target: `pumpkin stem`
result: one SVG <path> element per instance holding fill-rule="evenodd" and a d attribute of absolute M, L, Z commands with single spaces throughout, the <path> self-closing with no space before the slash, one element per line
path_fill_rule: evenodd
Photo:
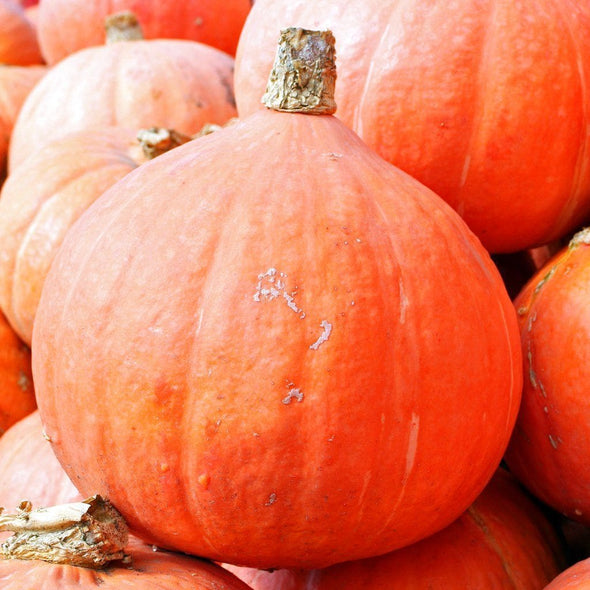
<path fill-rule="evenodd" d="M 106 44 L 122 41 L 127 41 L 144 40 L 144 36 L 139 22 L 135 14 L 130 11 L 117 12 L 106 17 L 105 22 Z"/>
<path fill-rule="evenodd" d="M 105 499 L 97 495 L 83 501 L 32 510 L 31 502 L 25 501 L 20 504 L 15 515 L 0 515 L 0 531 L 10 531 L 15 532 L 0 547 L 0 557 L 7 559 L 38 559 L 53 563 L 73 565 L 97 569 L 114 560 L 128 561 L 128 556 L 123 552 L 128 540 L 128 527 L 120 513 Z"/>
<path fill-rule="evenodd" d="M 171 129 L 156 127 L 146 129 L 142 129 L 138 132 L 137 137 L 146 158 L 152 159 L 191 140 L 193 138 Z"/>
<path fill-rule="evenodd" d="M 332 114 L 337 110 L 334 96 L 336 76 L 335 57 L 335 40 L 331 30 L 315 31 L 291 27 L 281 31 L 275 60 L 262 101 L 265 106 L 273 110 L 314 114 Z"/>

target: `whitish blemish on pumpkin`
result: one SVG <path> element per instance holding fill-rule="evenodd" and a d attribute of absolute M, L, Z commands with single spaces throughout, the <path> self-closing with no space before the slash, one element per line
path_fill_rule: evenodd
<path fill-rule="evenodd" d="M 406 320 L 406 315 L 409 304 L 409 300 L 405 292 L 401 278 L 400 277 L 399 284 L 400 310 L 400 324 L 404 324 Z"/>
<path fill-rule="evenodd" d="M 50 436 L 43 430 L 42 433 L 43 438 L 49 442 L 53 441 L 52 440 Z"/>
<path fill-rule="evenodd" d="M 402 480 L 402 485 L 406 484 L 412 471 L 416 457 L 418 438 L 420 419 L 418 415 L 413 412 L 410 423 L 410 429 L 408 437 L 408 443 L 406 457 L 406 462 L 404 474 Z"/>
<path fill-rule="evenodd" d="M 295 299 L 297 292 L 297 288 L 290 292 L 286 291 L 286 282 L 287 274 L 280 272 L 275 268 L 270 268 L 264 273 L 258 275 L 258 283 L 256 287 L 256 292 L 253 297 L 255 301 L 260 302 L 264 300 L 269 301 L 279 298 L 283 298 L 286 302 L 289 308 L 299 315 L 302 320 L 305 316 L 305 312 L 296 304 Z"/>
<path fill-rule="evenodd" d="M 309 348 L 313 350 L 318 350 L 321 344 L 327 341 L 332 331 L 332 326 L 327 320 L 323 320 L 320 325 L 322 327 L 323 331 L 319 337 Z"/>
<path fill-rule="evenodd" d="M 328 152 L 328 153 L 321 154 L 331 160 L 338 160 L 343 157 L 343 155 L 339 153 L 332 152 Z"/>
<path fill-rule="evenodd" d="M 277 499 L 277 496 L 274 492 L 270 494 L 266 503 L 265 502 L 265 506 L 269 506 L 275 503 Z"/>
<path fill-rule="evenodd" d="M 548 435 L 548 438 L 551 445 L 554 449 L 557 449 L 560 442 L 559 438 L 555 439 L 552 435 Z"/>
<path fill-rule="evenodd" d="M 302 391 L 298 387 L 297 389 L 291 381 L 287 383 L 288 392 L 286 396 L 282 399 L 282 403 L 286 405 L 290 404 L 294 400 L 299 403 L 303 401 L 304 395 Z"/>
<path fill-rule="evenodd" d="M 198 476 L 197 481 L 198 484 L 205 489 L 208 489 L 210 482 L 210 477 L 207 473 L 203 473 Z"/>
<path fill-rule="evenodd" d="M 30 381 L 29 377 L 23 372 L 21 371 L 20 370 L 19 375 L 17 382 L 18 387 L 23 391 L 29 391 L 30 389 Z"/>
<path fill-rule="evenodd" d="M 579 509 L 575 509 L 574 512 L 577 516 L 582 516 L 583 514 L 584 513 L 580 510 Z"/>

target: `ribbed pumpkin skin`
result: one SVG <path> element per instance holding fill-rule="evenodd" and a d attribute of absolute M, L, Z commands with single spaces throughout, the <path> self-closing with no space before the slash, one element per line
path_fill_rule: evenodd
<path fill-rule="evenodd" d="M 43 432 L 43 428 L 38 411 L 34 411 L 10 427 L 0 438 L 0 506 L 4 507 L 7 514 L 12 514 L 21 501 L 26 499 L 32 502 L 34 507 L 49 506 L 82 500 L 83 498 L 68 477 L 59 463 L 48 441 Z"/>
<path fill-rule="evenodd" d="M 223 124 L 236 114 L 233 95 L 233 58 L 218 50 L 196 42 L 180 40 L 140 40 L 119 42 L 83 49 L 56 64 L 30 93 L 22 107 L 12 132 L 9 156 L 9 171 L 13 171 L 34 148 L 72 132 L 94 127 L 119 126 L 135 129 L 154 126 L 170 129 L 189 135 L 195 134 L 207 123 Z"/>
<path fill-rule="evenodd" d="M 96 570 L 68 565 L 56 565 L 41 561 L 0 560 L 0 583 L 3 590 L 21 590 L 32 588 L 47 590 L 123 590 L 251 590 L 244 583 L 218 565 L 186 556 L 155 550 L 134 540 L 128 549 L 132 560 L 130 565 L 118 563 L 101 570 Z"/>
<path fill-rule="evenodd" d="M 380 158 L 337 118 L 265 111 L 171 151 L 131 172 L 91 206 L 68 233 L 45 282 L 34 327 L 33 358 L 41 414 L 58 457 L 80 490 L 104 493 L 123 514 L 136 533 L 160 545 L 229 562 L 260 567 L 315 567 L 392 550 L 440 529 L 466 509 L 487 483 L 500 461 L 517 415 L 522 377 L 515 314 L 495 266 L 458 216 L 430 191 Z"/>
<path fill-rule="evenodd" d="M 226 566 L 255 590 L 382 590 L 386 589 L 423 590 L 476 590 L 540 590 L 564 569 L 566 562 L 564 548 L 547 516 L 522 490 L 508 472 L 500 470 L 468 510 L 453 523 L 437 534 L 403 549 L 378 557 L 340 564 L 321 570 L 278 570 L 273 572 L 230 566 Z"/>
<path fill-rule="evenodd" d="M 0 311 L 0 436 L 16 422 L 36 409 L 36 403 L 31 364 L 31 352 L 28 346 L 22 342 L 10 325 L 4 315 Z"/>
<path fill-rule="evenodd" d="M 576 236 L 573 243 L 551 259 L 529 282 L 516 299 L 514 304 L 518 312 L 524 361 L 524 382 L 522 407 L 506 458 L 512 470 L 535 495 L 573 520 L 590 524 L 590 476 L 588 472 L 587 449 L 590 444 L 590 429 L 588 421 L 590 406 L 586 385 L 590 377 L 590 311 L 588 304 L 590 277 L 590 242 L 587 233 Z"/>
<path fill-rule="evenodd" d="M 40 295 L 45 278 L 56 252 L 69 228 L 87 207 L 114 183 L 139 165 L 144 160 L 134 131 L 122 128 L 110 127 L 72 133 L 42 146 L 11 173 L 2 186 L 0 193 L 0 305 L 12 327 L 27 344 L 31 343 L 33 324 Z"/>
<path fill-rule="evenodd" d="M 109 15 L 129 9 L 137 15 L 146 39 L 160 38 L 193 40 L 210 45 L 234 56 L 242 27 L 252 4 L 251 0 L 184 0 L 180 2 L 176 0 L 94 0 L 90 2 L 83 0 L 45 0 L 38 9 L 38 36 L 44 58 L 52 65 L 74 52 L 90 46 L 103 44 L 104 38 L 104 20 Z"/>
<path fill-rule="evenodd" d="M 545 0 L 536 3 L 502 2 L 495 0 L 463 0 L 449 4 L 432 0 L 366 2 L 362 0 L 257 0 L 246 21 L 236 56 L 235 94 L 239 113 L 242 117 L 261 107 L 259 103 L 271 65 L 279 29 L 288 26 L 332 29 L 336 39 L 339 78 L 336 90 L 337 115 L 386 159 L 411 174 L 446 200 L 464 219 L 491 252 L 513 252 L 556 239 L 587 220 L 590 207 L 590 168 L 587 155 L 590 147 L 586 123 L 590 115 L 590 105 L 585 92 L 590 74 L 590 3 L 586 0 Z"/>
<path fill-rule="evenodd" d="M 6 66 L 0 66 L 0 179 L 4 179 L 9 143 L 15 121 L 25 99 L 33 87 L 47 71 L 46 66 Z"/>

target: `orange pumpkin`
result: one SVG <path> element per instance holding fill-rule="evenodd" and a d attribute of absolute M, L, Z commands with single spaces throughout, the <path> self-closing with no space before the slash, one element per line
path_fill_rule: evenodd
<path fill-rule="evenodd" d="M 24 500 L 29 500 L 36 506 L 48 506 L 82 500 L 83 499 L 59 463 L 45 435 L 38 411 L 33 411 L 10 427 L 0 438 L 0 506 L 11 511 Z"/>
<path fill-rule="evenodd" d="M 159 545 L 216 559 L 259 567 L 316 567 L 390 551 L 440 530 L 463 512 L 486 485 L 500 462 L 518 411 L 522 374 L 515 312 L 490 256 L 453 210 L 424 186 L 383 160 L 333 115 L 266 110 L 160 156 L 128 174 L 89 207 L 65 237 L 45 281 L 33 330 L 34 371 L 40 412 L 57 457 L 80 490 L 109 497 L 137 535 Z M 310 97 L 310 92 L 333 85 L 333 77 L 304 87 L 302 99 L 332 111 L 329 97 Z M 286 31 L 285 41 L 307 39 L 296 31 Z M 287 79 L 308 81 L 307 76 L 287 73 Z M 329 34 L 316 47 L 329 45 Z"/>
<path fill-rule="evenodd" d="M 339 564 L 323 570 L 277 570 L 272 572 L 232 566 L 224 566 L 256 590 L 358 590 L 381 590 L 391 588 L 409 590 L 463 590 L 470 588 L 481 590 L 517 589 L 522 590 L 540 590 L 564 569 L 567 563 L 564 546 L 552 523 L 543 511 L 523 490 L 508 472 L 501 469 L 467 511 L 453 523 L 440 532 L 420 542 L 385 555 L 358 561 Z"/>
<path fill-rule="evenodd" d="M 52 65 L 74 52 L 103 42 L 104 32 L 104 20 L 109 14 L 129 10 L 136 14 L 142 26 L 146 39 L 160 38 L 193 40 L 212 46 L 234 56 L 242 27 L 253 2 L 252 0 L 184 0 L 180 2 L 176 0 L 95 0 L 91 2 L 84 0 L 44 0 L 38 10 L 38 36 L 43 55 L 47 62 Z"/>
<path fill-rule="evenodd" d="M 25 66 L 43 64 L 44 62 L 39 45 L 35 26 L 29 19 L 25 10 L 21 5 L 11 0 L 0 0 L 0 64 Z"/>
<path fill-rule="evenodd" d="M 18 113 L 26 97 L 33 87 L 47 71 L 46 66 L 5 66 L 0 66 L 0 182 L 5 178 L 9 144 L 12 131 Z"/>
<path fill-rule="evenodd" d="M 0 313 L 0 435 L 16 422 L 36 409 L 36 404 L 31 365 L 31 352 L 28 346 L 23 343 L 6 319 L 4 314 Z"/>
<path fill-rule="evenodd" d="M 364 0 L 257 0 L 245 23 L 236 55 L 235 91 L 239 114 L 243 117 L 262 107 L 259 101 L 272 60 L 272 52 L 280 28 L 292 25 L 331 28 L 338 42 L 339 81 L 336 96 L 339 117 L 383 157 L 430 187 L 459 213 L 491 252 L 513 252 L 555 240 L 587 221 L 590 209 L 590 168 L 588 164 L 590 103 L 585 85 L 590 76 L 590 2 L 586 0 L 545 0 L 535 3 L 464 0 L 450 3 L 430 0 L 368 2 Z"/>
<path fill-rule="evenodd" d="M 3 185 L 0 194 L 0 305 L 11 325 L 25 343 L 30 345 L 36 309 L 46 274 L 66 232 L 85 209 L 109 187 L 148 158 L 136 131 L 115 127 L 93 129 L 72 133 L 42 146 L 10 174 Z"/>
<path fill-rule="evenodd" d="M 586 450 L 590 444 L 590 402 L 585 384 L 590 377 L 590 311 L 588 304 L 590 277 L 590 230 L 583 230 L 573 237 L 569 245 L 547 262 L 526 285 L 514 302 L 519 320 L 525 375 L 522 405 L 517 424 L 506 457 L 509 467 L 536 496 L 571 519 L 590 525 L 590 476 L 587 465 Z"/>
<path fill-rule="evenodd" d="M 561 573 L 542 590 L 590 590 L 590 558 L 586 558 L 574 564 Z"/>
<path fill-rule="evenodd" d="M 13 171 L 33 150 L 48 142 L 72 132 L 96 127 L 119 126 L 135 129 L 154 126 L 176 130 L 187 135 L 194 135 L 207 123 L 222 124 L 236 115 L 233 94 L 233 58 L 218 50 L 197 42 L 182 40 L 155 40 L 138 39 L 131 41 L 123 40 L 81 50 L 53 66 L 27 97 L 13 129 L 9 155 L 9 171 Z"/>

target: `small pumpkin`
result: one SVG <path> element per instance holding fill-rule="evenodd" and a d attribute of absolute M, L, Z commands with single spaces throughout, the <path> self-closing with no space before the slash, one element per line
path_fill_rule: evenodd
<path fill-rule="evenodd" d="M 192 40 L 212 46 L 234 56 L 242 27 L 253 2 L 252 0 L 185 0 L 181 2 L 174 0 L 105 0 L 89 2 L 84 0 L 44 0 L 38 10 L 38 36 L 43 55 L 48 64 L 52 65 L 71 54 L 84 48 L 102 44 L 104 35 L 104 20 L 108 15 L 128 10 L 136 14 L 147 39 L 163 38 Z"/>
<path fill-rule="evenodd" d="M 522 406 L 506 457 L 510 469 L 535 495 L 561 513 L 574 520 L 590 525 L 590 476 L 587 469 L 586 450 L 590 444 L 590 426 L 587 418 L 590 413 L 586 384 L 589 378 L 590 338 L 590 311 L 588 307 L 590 276 L 590 230 L 586 229 L 577 233 L 567 246 L 549 260 L 530 280 L 515 300 L 514 304 L 518 314 L 524 363 L 524 381 Z"/>
<path fill-rule="evenodd" d="M 153 126 L 170 129 L 189 136 L 194 135 L 207 123 L 222 124 L 236 115 L 233 93 L 233 58 L 219 50 L 194 41 L 167 39 L 149 40 L 142 38 L 142 32 L 134 14 L 116 14 L 110 19 L 109 32 L 117 41 L 81 50 L 56 64 L 27 96 L 13 129 L 9 154 L 9 173 L 34 150 L 48 142 L 72 132 L 98 127 L 115 126 L 137 129 Z M 121 28 L 124 32 L 121 40 Z"/>
<path fill-rule="evenodd" d="M 232 566 L 225 566 L 255 590 L 355 590 L 381 590 L 391 588 L 409 590 L 462 590 L 469 588 L 480 590 L 514 589 L 523 590 L 540 590 L 560 573 L 567 565 L 565 548 L 554 525 L 545 512 L 522 488 L 514 477 L 503 469 L 499 469 L 485 489 L 464 514 L 443 530 L 415 544 L 382 556 L 340 564 L 321 570 L 277 570 L 272 572 Z"/>
<path fill-rule="evenodd" d="M 590 590 L 590 558 L 585 558 L 572 565 L 555 577 L 543 590 Z"/>
<path fill-rule="evenodd" d="M 499 274 L 485 249 L 454 211 L 426 187 L 382 159 L 333 114 L 334 56 L 331 34 L 288 29 L 268 94 L 270 108 L 170 151 L 132 171 L 97 199 L 68 231 L 44 282 L 33 330 L 33 361 L 39 408 L 54 450 L 64 468 L 82 493 L 99 493 L 112 500 L 138 536 L 157 545 L 218 560 L 259 567 L 317 567 L 391 551 L 440 530 L 463 512 L 487 484 L 501 460 L 518 412 L 522 374 L 515 312 Z M 308 71 L 323 72 L 322 80 L 304 75 Z M 306 85 L 280 91 L 288 81 Z M 302 61 L 302 71 L 287 68 Z"/>
<path fill-rule="evenodd" d="M 9 175 L 0 192 L 0 307 L 13 328 L 24 342 L 30 345 L 34 320 L 39 298 L 47 272 L 66 232 L 85 209 L 109 187 L 139 165 L 152 157 L 151 149 L 157 153 L 170 149 L 180 142 L 189 140 L 172 131 L 162 129 L 152 133 L 161 145 L 167 137 L 169 141 L 158 150 L 142 139 L 150 130 L 135 131 L 119 127 L 107 127 L 74 132 L 43 145 Z"/>
<path fill-rule="evenodd" d="M 586 89 L 590 73 L 590 3 L 586 0 L 545 0 L 533 3 L 463 0 L 447 3 L 436 0 L 414 0 L 402 3 L 392 0 L 257 0 L 246 20 L 236 55 L 235 95 L 241 118 L 261 108 L 260 99 L 272 61 L 272 52 L 280 28 L 296 23 L 304 28 L 329 27 L 339 42 L 338 116 L 383 157 L 424 183 L 453 206 L 491 253 L 514 252 L 553 241 L 580 227 L 590 216 L 590 168 L 588 164 L 590 103 Z"/>
<path fill-rule="evenodd" d="M 30 348 L 21 340 L 12 328 L 3 313 L 0 313 L 0 436 L 12 425 L 35 410 L 36 404 L 32 373 Z"/>

